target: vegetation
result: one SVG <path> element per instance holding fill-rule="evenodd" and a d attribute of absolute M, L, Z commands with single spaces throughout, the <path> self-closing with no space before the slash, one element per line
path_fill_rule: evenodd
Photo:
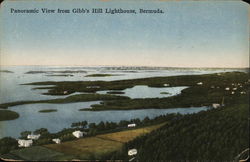
<path fill-rule="evenodd" d="M 171 94 L 168 92 L 162 92 L 159 94 Z"/>
<path fill-rule="evenodd" d="M 14 73 L 14 72 L 7 70 L 0 70 L 0 73 Z"/>
<path fill-rule="evenodd" d="M 97 94 L 77 94 L 79 95 L 74 95 L 66 97 L 67 98 L 54 99 L 48 100 L 30 101 L 20 101 L 8 103 L 0 104 L 0 107 L 4 108 L 8 108 L 9 106 L 13 106 L 27 104 L 45 103 L 67 103 L 78 102 L 91 101 L 108 100 L 113 100 L 128 99 L 128 97 L 122 96 L 109 95 Z"/>
<path fill-rule="evenodd" d="M 101 159 L 105 160 L 107 157 L 107 155 L 111 154 L 115 151 L 121 149 L 124 142 L 127 142 L 143 134 L 148 133 L 162 126 L 164 124 L 159 124 L 151 126 L 143 128 L 135 129 L 134 129 L 123 131 L 112 133 L 103 134 L 92 137 L 89 137 L 76 140 L 62 143 L 61 145 L 55 144 L 45 145 L 47 148 L 70 155 L 74 155 L 77 159 L 91 160 L 96 159 Z"/>
<path fill-rule="evenodd" d="M 165 161 L 176 160 L 174 161 L 189 160 L 200 160 L 231 161 L 242 151 L 249 147 L 249 127 L 248 123 L 249 113 L 249 104 L 236 104 L 234 105 L 210 110 L 206 112 L 201 112 L 196 114 L 186 115 L 183 116 L 174 120 L 170 120 L 166 125 L 155 131 L 145 136 L 141 136 L 134 140 L 127 143 L 124 147 L 124 152 L 118 152 L 113 155 L 113 159 L 127 158 L 127 152 L 128 148 L 134 148 L 138 149 L 137 161 L 155 161 L 160 160 Z"/>
<path fill-rule="evenodd" d="M 82 108 L 78 110 L 81 111 L 90 111 L 88 110 L 92 108 Z"/>
<path fill-rule="evenodd" d="M 105 77 L 112 76 L 116 76 L 118 75 L 110 74 L 92 74 L 84 76 L 87 77 Z"/>
<path fill-rule="evenodd" d="M 70 160 L 74 159 L 74 156 L 70 155 L 66 155 L 62 153 L 49 149 L 45 147 L 39 146 L 33 146 L 33 147 L 18 149 L 19 150 L 14 150 L 7 154 L 1 156 L 4 158 L 9 159 L 23 160 L 27 161 L 31 161 L 50 160 L 48 161 L 55 160 Z"/>
<path fill-rule="evenodd" d="M 164 84 L 169 84 L 169 87 L 186 86 L 193 88 L 197 87 L 210 88 L 210 86 L 219 86 L 221 90 L 227 86 L 233 86 L 230 84 L 236 82 L 241 84 L 247 81 L 248 77 L 248 73 L 238 72 L 228 72 L 224 73 L 216 74 L 192 75 L 173 76 L 165 77 L 154 77 L 150 78 L 132 79 L 128 80 L 108 81 L 72 81 L 52 82 L 54 81 L 42 82 L 29 83 L 25 85 L 38 85 L 40 86 L 53 85 L 53 87 L 38 87 L 35 89 L 48 89 L 48 95 L 54 95 L 62 91 L 77 92 L 95 92 L 101 90 L 122 90 L 133 87 L 137 85 L 146 85 L 150 87 L 165 87 Z M 202 82 L 204 84 L 201 86 L 197 85 L 198 82 Z M 88 88 L 95 86 L 99 88 Z"/>
<path fill-rule="evenodd" d="M 147 116 L 144 120 L 136 119 L 132 119 L 129 121 L 122 120 L 118 123 L 112 122 L 101 122 L 97 124 L 95 123 L 88 123 L 87 121 L 83 121 L 77 122 L 71 124 L 71 128 L 65 128 L 62 130 L 56 133 L 50 133 L 46 128 L 42 128 L 38 129 L 33 132 L 29 131 L 24 131 L 20 133 L 20 139 L 27 139 L 28 134 L 40 134 L 40 138 L 36 140 L 34 140 L 33 145 L 35 146 L 39 146 L 49 144 L 53 144 L 52 139 L 57 138 L 58 138 L 63 142 L 76 140 L 76 137 L 72 135 L 72 131 L 73 132 L 77 130 L 83 131 L 88 133 L 83 137 L 89 137 L 97 135 L 99 135 L 107 133 L 113 133 L 123 131 L 128 129 L 127 125 L 131 123 L 135 123 L 137 125 L 134 129 L 141 128 L 146 126 L 150 126 L 146 128 L 143 128 L 144 134 L 152 130 L 150 129 L 155 129 L 164 124 L 162 124 L 166 119 L 170 119 L 177 115 L 170 115 L 172 114 L 168 115 L 162 115 L 153 119 L 149 119 Z M 0 140 L 1 142 L 2 140 L 2 152 L 0 148 L 0 155 L 5 154 L 12 150 L 7 148 L 16 148 L 17 143 L 16 139 L 15 139 L 8 137 L 9 138 L 4 138 Z M 16 142 L 8 142 L 10 139 Z M 137 133 L 142 131 L 138 129 Z M 3 148 L 6 147 L 6 149 Z"/>
<path fill-rule="evenodd" d="M 95 101 L 104 100 L 99 104 L 91 105 L 92 109 L 85 109 L 90 111 L 111 110 L 124 110 L 139 109 L 156 108 L 160 109 L 182 107 L 191 107 L 210 106 L 214 103 L 221 103 L 223 98 L 226 105 L 230 104 L 235 101 L 244 102 L 248 96 L 246 93 L 250 83 L 248 79 L 249 77 L 247 73 L 237 72 L 226 72 L 228 73 L 197 75 L 189 75 L 165 77 L 158 77 L 138 79 L 104 82 L 106 81 L 88 81 L 84 82 L 80 81 L 74 82 L 44 82 L 30 83 L 30 85 L 55 85 L 55 87 L 44 87 L 49 90 L 47 94 L 57 95 L 67 91 L 67 94 L 78 92 L 94 92 L 98 90 L 121 90 L 132 87 L 136 85 L 147 85 L 153 87 L 164 87 L 164 84 L 168 83 L 171 87 L 180 86 L 189 86 L 189 88 L 184 89 L 180 95 L 170 97 L 162 98 L 129 99 L 129 97 L 104 94 L 83 94 L 70 96 L 65 98 L 49 100 L 35 101 L 23 101 L 10 103 L 0 104 L 1 107 L 6 108 L 9 106 L 13 106 L 22 104 L 37 103 L 64 103 L 88 101 Z M 237 88 L 232 95 L 232 90 L 228 91 L 224 89 L 228 87 L 231 89 Z M 199 82 L 202 82 L 202 85 L 198 85 Z"/>
<path fill-rule="evenodd" d="M 125 92 L 119 91 L 111 91 L 107 92 L 107 94 L 125 94 Z"/>
<path fill-rule="evenodd" d="M 19 114 L 13 111 L 7 110 L 0 110 L 0 121 L 11 120 L 13 120 L 19 117 Z"/>
<path fill-rule="evenodd" d="M 3 154 L 5 154 L 12 150 L 17 149 L 18 147 L 17 141 L 13 138 L 9 137 L 5 137 L 1 139 L 0 140 L 0 155 Z"/>
<path fill-rule="evenodd" d="M 24 74 L 39 74 L 43 73 L 47 74 L 52 73 L 86 73 L 86 71 L 80 70 L 66 70 L 62 71 L 29 71 Z"/>
<path fill-rule="evenodd" d="M 56 112 L 57 112 L 57 109 L 43 109 L 45 110 L 41 110 L 38 112 L 43 113 Z"/>
<path fill-rule="evenodd" d="M 173 87 L 178 86 L 188 86 L 189 88 L 183 90 L 180 95 L 164 98 L 131 99 L 123 96 L 93 94 L 87 94 L 75 95 L 61 99 L 38 101 L 25 101 L 14 103 L 1 104 L 0 107 L 6 107 L 17 104 L 40 103 L 63 103 L 89 101 L 103 100 L 102 104 L 92 105 L 92 110 L 108 110 L 150 108 L 165 108 L 199 106 L 209 106 L 213 103 L 222 103 L 223 98 L 225 106 L 194 114 L 184 115 L 176 114 L 162 115 L 152 119 L 146 118 L 142 120 L 138 119 L 134 119 L 129 121 L 121 121 L 118 123 L 111 122 L 89 123 L 83 121 L 72 123 L 71 127 L 56 133 L 50 133 L 44 127 L 33 132 L 41 134 L 40 138 L 34 142 L 34 145 L 46 145 L 47 148 L 53 149 L 62 153 L 62 157 L 66 154 L 78 159 L 118 159 L 129 160 L 127 153 L 129 149 L 135 148 L 139 151 L 136 156 L 136 160 L 143 161 L 173 161 L 190 160 L 232 161 L 241 152 L 249 147 L 249 86 L 250 82 L 248 73 L 232 72 L 227 73 L 199 75 L 166 77 L 160 77 L 106 82 L 102 81 L 86 82 L 50 82 L 30 83 L 33 85 L 55 85 L 55 87 L 48 87 L 51 94 L 59 94 L 59 91 L 80 92 L 94 92 L 98 90 L 121 90 L 138 85 L 146 85 L 156 87 L 163 87 L 165 83 Z M 16 143 L 11 139 L 1 139 L 0 143 L 0 147 L 4 148 L 1 154 L 16 148 Z M 76 130 L 86 131 L 87 135 L 83 138 L 77 140 L 71 133 Z M 64 142 L 59 145 L 55 144 L 51 145 L 53 138 L 59 138 Z M 145 127 L 159 124 L 158 127 L 149 131 L 145 134 Z M 127 125 L 131 123 L 135 123 L 137 127 L 128 130 Z M 24 132 L 20 135 L 23 137 L 30 132 Z M 89 86 L 99 86 L 99 88 L 86 88 Z M 203 84 L 196 84 L 201 82 Z"/>
<path fill-rule="evenodd" d="M 56 76 L 69 77 L 70 75 L 70 77 L 75 75 L 69 74 L 55 74 L 53 75 L 45 75 L 48 76 L 53 76 L 51 77 Z"/>

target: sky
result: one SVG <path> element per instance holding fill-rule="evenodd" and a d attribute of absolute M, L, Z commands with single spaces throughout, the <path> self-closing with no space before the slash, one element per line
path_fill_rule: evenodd
<path fill-rule="evenodd" d="M 249 7 L 247 3 L 239 1 L 151 1 L 106 1 L 88 0 L 84 1 L 74 0 L 8 0 L 1 4 L 0 13 L 0 65 L 71 65 L 94 66 L 153 66 L 176 67 L 249 67 Z M 67 9 L 82 8 L 91 10 L 93 8 L 112 9 L 116 8 L 129 9 L 135 9 L 137 14 L 90 14 L 77 13 L 61 14 L 57 13 L 53 14 L 45 14 L 40 12 L 37 14 L 18 13 L 10 13 L 11 8 L 20 10 L 25 9 L 39 9 L 43 8 L 54 9 Z M 164 14 L 142 14 L 138 13 L 138 9 L 160 9 L 164 11 Z"/>

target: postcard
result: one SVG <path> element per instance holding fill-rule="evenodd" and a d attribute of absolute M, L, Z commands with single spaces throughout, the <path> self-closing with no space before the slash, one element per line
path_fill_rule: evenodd
<path fill-rule="evenodd" d="M 150 162 L 157 161 L 247 161 L 249 157 L 249 89 L 250 85 L 249 68 L 249 4 L 239 0 L 226 1 L 162 0 L 84 0 L 6 0 L 1 3 L 0 12 L 0 158 L 5 161 L 21 160 L 28 161 L 101 161 L 109 160 Z"/>

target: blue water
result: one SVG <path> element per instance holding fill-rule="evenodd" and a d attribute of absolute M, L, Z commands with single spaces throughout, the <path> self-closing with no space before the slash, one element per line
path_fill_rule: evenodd
<path fill-rule="evenodd" d="M 9 70 L 15 73 L 0 73 L 0 103 L 28 100 L 38 100 L 51 99 L 64 97 L 66 96 L 53 96 L 41 95 L 48 90 L 31 90 L 37 86 L 21 85 L 25 83 L 45 81 L 88 81 L 101 80 L 108 81 L 126 79 L 144 78 L 148 77 L 186 75 L 201 74 L 231 71 L 236 71 L 231 69 L 209 70 L 180 69 L 162 70 L 109 70 L 104 67 L 68 67 L 46 66 L 1 66 L 0 70 Z M 17 119 L 8 121 L 0 121 L 0 138 L 7 136 L 18 137 L 21 132 L 27 130 L 32 131 L 39 128 L 46 128 L 52 132 L 56 132 L 64 128 L 70 127 L 71 123 L 86 120 L 89 122 L 112 121 L 129 120 L 133 118 L 138 118 L 142 119 L 148 116 L 152 118 L 162 114 L 171 113 L 176 113 L 178 112 L 183 114 L 190 113 L 195 113 L 207 109 L 206 107 L 196 108 L 159 109 L 134 110 L 122 111 L 101 111 L 97 112 L 87 111 L 78 111 L 78 109 L 84 108 L 88 108 L 93 104 L 99 103 L 99 101 L 95 102 L 88 102 L 64 104 L 31 104 L 15 106 L 8 109 L 18 112 L 21 116 Z M 168 87 L 160 88 L 153 88 L 145 86 L 135 86 L 135 87 L 124 90 L 125 94 L 122 94 L 134 98 L 143 98 L 166 97 L 179 94 L 184 87 L 176 87 L 172 88 Z M 64 77 L 60 76 L 45 76 L 48 74 L 24 74 L 30 70 L 34 71 L 85 70 L 87 73 L 74 73 L 73 76 Z M 116 74 L 116 76 L 104 77 L 85 77 L 86 75 L 93 74 L 100 74 L 98 73 L 107 74 Z M 43 109 L 57 109 L 57 112 L 47 113 L 39 113 L 38 111 Z M 169 94 L 161 94 L 161 92 L 169 92 Z M 106 91 L 98 93 L 106 93 Z"/>

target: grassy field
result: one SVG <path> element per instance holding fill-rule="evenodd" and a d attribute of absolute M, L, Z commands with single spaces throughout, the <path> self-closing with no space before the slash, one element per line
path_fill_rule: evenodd
<path fill-rule="evenodd" d="M 63 144 L 54 144 L 46 145 L 44 146 L 48 148 L 64 154 L 71 155 L 72 155 L 79 159 L 99 159 L 104 156 L 120 149 L 121 149 L 124 143 L 134 139 L 137 137 L 150 132 L 163 126 L 165 123 L 162 124 L 160 124 L 143 128 L 134 129 L 113 133 L 111 133 L 99 135 L 93 137 L 89 137 L 76 140 L 62 143 Z"/>
<path fill-rule="evenodd" d="M 34 147 L 25 148 L 11 151 L 11 152 L 1 157 L 5 159 L 28 160 L 48 160 L 70 160 L 74 158 L 74 156 L 70 155 L 66 155 L 62 153 L 49 149 L 45 147 L 39 146 L 32 146 Z"/>

